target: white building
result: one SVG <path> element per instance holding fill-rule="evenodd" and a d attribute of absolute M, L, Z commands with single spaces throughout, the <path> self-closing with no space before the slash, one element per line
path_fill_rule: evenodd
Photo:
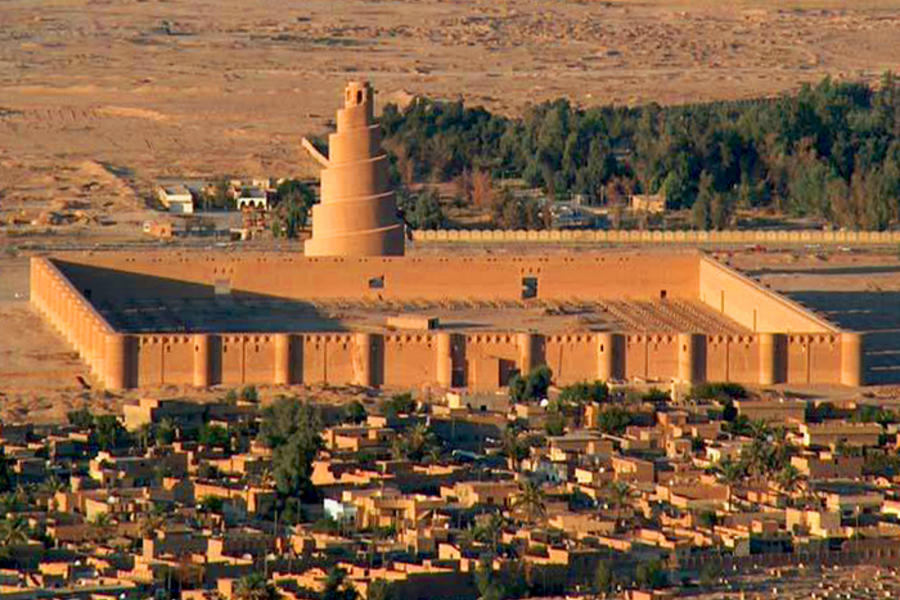
<path fill-rule="evenodd" d="M 266 191 L 258 187 L 246 187 L 241 190 L 241 194 L 236 198 L 236 206 L 238 210 L 243 210 L 245 207 L 250 208 L 255 208 L 264 210 L 268 210 L 268 201 Z"/>
<path fill-rule="evenodd" d="M 160 201 L 167 209 L 170 213 L 190 214 L 194 213 L 193 198 L 189 190 L 184 185 L 175 185 L 171 186 L 161 186 L 158 190 L 158 197 Z"/>

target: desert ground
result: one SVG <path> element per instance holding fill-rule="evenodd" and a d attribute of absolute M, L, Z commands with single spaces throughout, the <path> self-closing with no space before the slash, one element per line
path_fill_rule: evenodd
<path fill-rule="evenodd" d="M 770 0 L 715 2 L 709 0 L 579 1 L 521 0 L 308 0 L 303 2 L 226 0 L 3 0 L 0 17 L 0 219 L 22 212 L 32 219 L 49 205 L 68 212 L 74 221 L 112 224 L 130 210 L 143 210 L 142 197 L 156 177 L 168 175 L 312 175 L 314 166 L 298 145 L 301 135 L 326 131 L 346 79 L 369 78 L 377 85 L 381 101 L 405 102 L 414 95 L 464 99 L 507 114 L 519 114 L 527 104 L 565 96 L 576 104 L 660 102 L 677 103 L 765 96 L 790 91 L 827 75 L 875 82 L 885 70 L 900 67 L 900 1 Z"/>

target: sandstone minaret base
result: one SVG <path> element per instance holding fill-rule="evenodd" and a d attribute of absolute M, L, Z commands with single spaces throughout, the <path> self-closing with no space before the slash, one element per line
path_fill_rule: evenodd
<path fill-rule="evenodd" d="M 396 199 L 389 182 L 387 157 L 381 148 L 381 128 L 374 121 L 373 89 L 369 83 L 349 82 L 345 91 L 344 108 L 337 110 L 337 131 L 329 135 L 329 157 L 324 157 L 304 138 L 303 145 L 324 168 L 321 173 L 321 202 L 312 208 L 312 237 L 305 243 L 305 254 L 309 256 L 398 256 L 404 254 L 404 229 L 397 215 Z"/>

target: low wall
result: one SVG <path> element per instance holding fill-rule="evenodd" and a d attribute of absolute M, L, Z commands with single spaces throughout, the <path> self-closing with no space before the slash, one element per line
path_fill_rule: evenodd
<path fill-rule="evenodd" d="M 413 233 L 416 242 L 459 242 L 482 243 L 533 242 L 559 243 L 564 242 L 642 244 L 679 244 L 692 245 L 715 244 L 827 244 L 850 245 L 891 245 L 900 244 L 900 231 L 871 231 L 771 230 L 701 231 L 688 230 L 668 231 L 584 230 L 515 231 L 510 230 L 420 230 Z"/>

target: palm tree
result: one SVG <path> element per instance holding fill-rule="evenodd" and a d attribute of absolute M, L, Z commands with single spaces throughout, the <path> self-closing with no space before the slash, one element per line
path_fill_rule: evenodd
<path fill-rule="evenodd" d="M 772 451 L 772 447 L 764 440 L 756 438 L 746 448 L 746 462 L 748 470 L 756 479 L 763 480 L 769 472 L 771 463 Z"/>
<path fill-rule="evenodd" d="M 142 452 L 145 452 L 150 446 L 153 439 L 153 427 L 152 423 L 144 423 L 137 428 L 136 428 L 133 434 Z"/>
<path fill-rule="evenodd" d="M 234 600 L 280 600 L 282 595 L 273 584 L 269 583 L 260 573 L 253 573 L 240 579 L 235 587 Z"/>
<path fill-rule="evenodd" d="M 754 420 L 749 423 L 750 436 L 758 440 L 765 441 L 771 432 L 771 430 L 767 424 L 762 420 Z"/>
<path fill-rule="evenodd" d="M 715 468 L 723 484 L 726 484 L 726 511 L 731 509 L 732 490 L 733 486 L 742 481 L 746 474 L 746 467 L 741 463 L 726 457 L 720 461 Z"/>
<path fill-rule="evenodd" d="M 622 510 L 630 504 L 631 494 L 630 486 L 626 482 L 620 481 L 611 481 L 604 484 L 605 496 L 609 504 L 614 507 L 615 521 L 615 526 L 618 531 L 621 520 Z"/>
<path fill-rule="evenodd" d="M 16 517 L 7 518 L 0 522 L 0 545 L 6 547 L 27 542 L 29 538 L 29 530 L 27 521 L 22 516 L 14 516 Z"/>
<path fill-rule="evenodd" d="M 20 496 L 16 493 L 12 492 L 7 492 L 7 493 L 0 495 L 0 514 L 6 516 L 21 511 L 23 507 Z"/>
<path fill-rule="evenodd" d="M 527 454 L 527 447 L 522 441 L 516 429 L 508 425 L 504 430 L 502 436 L 501 441 L 503 452 L 507 458 L 508 468 L 513 471 L 516 469 L 519 463 Z"/>
<path fill-rule="evenodd" d="M 140 530 L 142 538 L 152 538 L 156 537 L 156 532 L 162 530 L 165 526 L 167 521 L 165 516 L 152 513 L 144 513 L 140 520 Z"/>
<path fill-rule="evenodd" d="M 502 535 L 506 520 L 500 513 L 494 513 L 489 519 L 473 529 L 472 536 L 476 541 L 490 545 L 492 553 L 496 555 L 499 547 L 500 539 Z"/>
<path fill-rule="evenodd" d="M 793 496 L 801 487 L 804 480 L 803 476 L 797 468 L 792 465 L 788 464 L 777 474 L 776 479 L 777 484 L 781 491 L 789 496 Z"/>
<path fill-rule="evenodd" d="M 530 480 L 526 480 L 520 483 L 518 492 L 512 503 L 513 510 L 523 516 L 525 520 L 531 523 L 535 523 L 546 518 L 546 511 L 545 494 L 539 485 Z"/>
<path fill-rule="evenodd" d="M 40 485 L 39 490 L 48 496 L 48 510 L 54 512 L 57 510 L 58 506 L 55 495 L 68 489 L 68 485 L 58 477 L 55 473 L 51 473 Z"/>
<path fill-rule="evenodd" d="M 98 537 L 105 538 L 111 535 L 114 523 L 110 514 L 108 513 L 100 513 L 95 516 L 93 523 Z"/>

